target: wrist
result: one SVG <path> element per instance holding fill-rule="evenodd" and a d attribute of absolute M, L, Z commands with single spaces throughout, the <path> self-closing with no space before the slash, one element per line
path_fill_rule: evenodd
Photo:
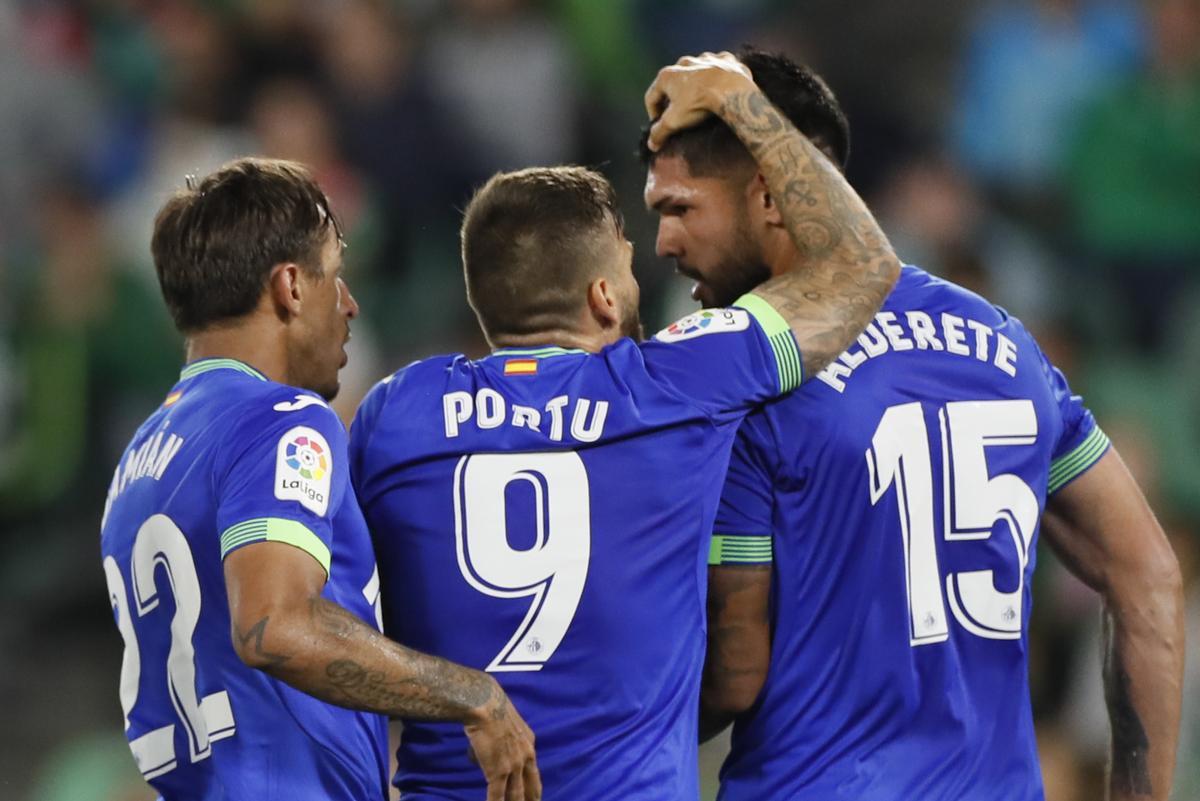
<path fill-rule="evenodd" d="M 463 725 L 469 728 L 482 726 L 495 719 L 498 710 L 505 701 L 505 693 L 496 680 L 487 673 L 479 672 L 478 675 L 480 683 L 479 693 L 480 701 L 474 705 L 468 708 L 463 720 Z"/>
<path fill-rule="evenodd" d="M 719 117 L 726 122 L 730 122 L 730 100 L 735 97 L 757 91 L 757 86 L 752 79 L 739 73 L 730 72 L 714 82 L 707 94 L 708 111 Z"/>

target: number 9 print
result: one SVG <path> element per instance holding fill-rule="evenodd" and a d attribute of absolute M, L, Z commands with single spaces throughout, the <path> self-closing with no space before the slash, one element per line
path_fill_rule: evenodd
<path fill-rule="evenodd" d="M 540 670 L 558 649 L 577 611 L 587 577 L 590 554 L 590 506 L 588 477 L 582 459 L 573 451 L 509 454 L 479 454 L 463 456 L 456 467 L 454 484 L 455 526 L 458 564 L 465 579 L 479 592 L 498 598 L 532 597 L 530 608 L 514 634 L 485 669 L 490 672 Z M 534 496 L 534 544 L 527 550 L 513 549 L 508 539 L 505 492 L 513 482 L 527 482 Z"/>

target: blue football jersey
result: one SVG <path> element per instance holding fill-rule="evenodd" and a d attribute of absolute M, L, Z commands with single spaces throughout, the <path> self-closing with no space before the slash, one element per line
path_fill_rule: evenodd
<path fill-rule="evenodd" d="M 735 723 L 732 751 L 721 772 L 723 801 L 751 799 L 898 801 L 1030 800 L 1043 798 L 1027 681 L 1027 635 L 1039 521 L 1047 497 L 1096 463 L 1109 441 L 1019 321 L 970 292 L 907 266 L 883 309 L 854 346 L 795 394 L 768 404 L 743 422 L 733 454 L 712 543 L 710 564 L 773 562 L 771 659 L 766 684 L 754 707 Z"/>
<path fill-rule="evenodd" d="M 311 554 L 329 574 L 322 594 L 377 627 L 378 578 L 370 539 L 350 484 L 345 429 L 331 409 L 315 395 L 272 382 L 242 362 L 210 358 L 189 364 L 161 407 L 140 427 L 114 473 L 102 524 L 101 551 L 114 617 L 126 645 L 119 684 L 126 734 L 142 775 L 167 799 L 384 799 L 387 792 L 387 731 L 384 717 L 329 705 L 243 664 L 231 644 L 231 621 L 221 560 L 231 551 L 262 540 L 286 542 Z"/>
<path fill-rule="evenodd" d="M 800 383 L 799 356 L 791 331 L 765 301 L 747 296 L 738 308 L 707 310 L 686 317 L 642 345 L 626 338 L 596 354 L 564 349 L 501 350 L 475 362 L 460 355 L 431 358 L 407 367 L 371 390 L 351 428 L 352 475 L 375 543 L 383 589 L 385 632 L 403 644 L 493 673 L 535 733 L 546 799 L 694 800 L 698 795 L 696 761 L 697 696 L 703 656 L 707 550 L 733 437 L 748 408 Z M 405 721 L 395 781 L 405 799 L 480 799 L 484 793 L 482 774 L 468 758 L 468 741 L 456 724 Z"/>

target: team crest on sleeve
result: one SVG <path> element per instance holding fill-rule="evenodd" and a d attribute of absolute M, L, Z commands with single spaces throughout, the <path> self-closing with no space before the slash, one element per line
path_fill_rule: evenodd
<path fill-rule="evenodd" d="M 748 312 L 735 308 L 721 308 L 717 309 L 705 309 L 682 318 L 656 334 L 656 339 L 665 342 L 677 342 L 709 334 L 735 332 L 745 330 L 749 327 L 750 319 Z"/>
<path fill-rule="evenodd" d="M 297 426 L 286 432 L 278 442 L 275 476 L 275 497 L 280 500 L 294 500 L 319 515 L 324 516 L 327 511 L 331 485 L 332 456 L 328 443 L 318 431 L 305 426 Z"/>

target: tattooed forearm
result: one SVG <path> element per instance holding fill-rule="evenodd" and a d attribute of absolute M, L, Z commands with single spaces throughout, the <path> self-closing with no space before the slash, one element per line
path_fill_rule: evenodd
<path fill-rule="evenodd" d="M 483 710 L 503 716 L 507 710 L 507 701 L 496 682 L 485 674 L 394 643 L 341 606 L 318 596 L 310 599 L 305 610 L 276 636 L 295 643 L 287 657 L 265 651 L 262 644 L 268 621 L 266 617 L 246 633 L 236 632 L 244 650 L 253 650 L 266 655 L 256 666 L 315 696 L 343 706 L 404 718 L 467 721 Z"/>
<path fill-rule="evenodd" d="M 750 707 L 761 691 L 768 670 L 770 655 L 770 631 L 767 610 L 771 573 L 771 565 L 743 565 L 745 566 L 713 568 L 710 572 L 708 603 L 709 630 L 700 704 L 700 736 L 702 742 L 717 734 L 732 722 L 733 718 Z"/>
<path fill-rule="evenodd" d="M 314 616 L 320 628 L 351 646 L 345 653 L 327 663 L 323 671 L 337 702 L 397 717 L 442 720 L 463 720 L 473 711 L 490 703 L 498 691 L 498 685 L 486 675 L 439 658 L 408 649 L 386 638 L 343 608 L 322 598 L 316 598 L 312 604 Z"/>
<path fill-rule="evenodd" d="M 858 336 L 880 307 L 899 275 L 899 262 L 878 223 L 835 166 L 775 108 L 760 90 L 733 92 L 723 99 L 718 114 L 737 134 L 757 162 L 802 262 L 793 270 L 758 287 L 754 292 L 770 302 L 793 327 L 803 357 L 805 378 L 811 377 L 835 358 Z"/>
<path fill-rule="evenodd" d="M 409 652 L 408 657 L 417 656 L 444 664 L 421 667 L 419 676 L 391 679 L 385 671 L 370 670 L 351 659 L 336 659 L 326 666 L 325 673 L 339 703 L 407 719 L 456 720 L 464 718 L 470 710 L 488 703 L 496 691 L 495 687 L 482 680 L 454 675 L 460 668 L 433 658 Z M 494 720 L 498 710 L 501 717 L 505 714 L 501 704 L 491 713 Z"/>
<path fill-rule="evenodd" d="M 1149 755 L 1151 744 L 1133 698 L 1130 678 L 1121 650 L 1111 638 L 1111 618 L 1106 614 L 1106 651 L 1104 667 L 1105 691 L 1112 731 L 1112 746 L 1110 783 L 1114 791 L 1127 795 L 1152 797 L 1154 793 L 1149 763 Z"/>
<path fill-rule="evenodd" d="M 290 660 L 290 656 L 269 651 L 264 648 L 264 637 L 270 617 L 266 615 L 244 633 L 235 626 L 234 633 L 243 659 L 261 669 L 268 670 L 282 665 Z"/>

